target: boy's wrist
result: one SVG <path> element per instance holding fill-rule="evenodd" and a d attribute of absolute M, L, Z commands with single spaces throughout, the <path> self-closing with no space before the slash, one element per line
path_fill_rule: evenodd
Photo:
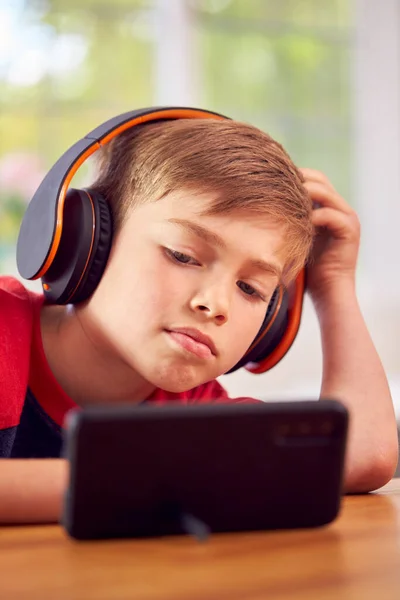
<path fill-rule="evenodd" d="M 349 302 L 353 301 L 357 302 L 355 278 L 348 276 L 346 277 L 337 278 L 320 286 L 316 289 L 308 290 L 317 314 L 320 314 L 339 306 L 342 307 Z"/>

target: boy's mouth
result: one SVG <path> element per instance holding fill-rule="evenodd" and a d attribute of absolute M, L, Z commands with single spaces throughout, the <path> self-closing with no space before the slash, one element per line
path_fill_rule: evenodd
<path fill-rule="evenodd" d="M 201 358 L 211 358 L 212 356 L 216 356 L 217 352 L 215 345 L 212 339 L 198 330 L 193 328 L 178 328 L 171 330 L 166 330 L 167 334 L 178 344 L 186 350 Z"/>

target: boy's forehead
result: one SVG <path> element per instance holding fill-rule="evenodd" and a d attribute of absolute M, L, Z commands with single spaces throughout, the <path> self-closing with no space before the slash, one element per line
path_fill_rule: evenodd
<path fill-rule="evenodd" d="M 180 189 L 169 193 L 155 203 L 161 209 L 175 211 L 185 213 L 194 217 L 200 215 L 210 209 L 213 203 L 217 200 L 218 196 L 217 192 L 208 192 L 192 189 Z"/>
<path fill-rule="evenodd" d="M 137 205 L 131 212 L 127 220 L 132 222 L 132 226 L 145 226 L 154 223 L 165 224 L 190 230 L 195 234 L 201 227 L 209 229 L 215 234 L 215 240 L 220 237 L 220 246 L 233 235 L 237 235 L 237 239 L 252 238 L 255 234 L 259 237 L 273 238 L 279 246 L 286 241 L 286 229 L 285 225 L 269 214 L 240 209 L 209 213 L 218 197 L 217 193 L 181 189 L 171 192 L 156 200 Z"/>
<path fill-rule="evenodd" d="M 228 221 L 232 223 L 236 222 L 242 226 L 256 224 L 261 228 L 270 229 L 271 227 L 284 229 L 284 225 L 267 213 L 256 212 L 245 208 L 241 208 L 213 211 L 214 204 L 220 197 L 218 193 L 214 192 L 205 192 L 193 190 L 179 190 L 168 193 L 158 200 L 150 203 L 149 212 L 153 217 L 162 219 L 181 218 L 190 219 L 198 221 L 213 221 L 217 222 Z"/>
<path fill-rule="evenodd" d="M 218 196 L 216 193 L 209 193 L 192 190 L 179 190 L 169 193 L 160 199 L 138 206 L 138 212 L 143 214 L 139 216 L 139 221 L 135 224 L 142 229 L 152 225 L 171 228 L 200 238 L 213 245 L 228 249 L 230 248 L 241 249 L 254 257 L 268 257 L 275 256 L 282 269 L 287 255 L 287 239 L 285 226 L 266 213 L 262 214 L 239 209 L 211 214 L 205 214 L 213 205 Z M 135 215 L 131 214 L 135 221 Z"/>
<path fill-rule="evenodd" d="M 286 230 L 285 224 L 266 212 L 262 213 L 242 208 L 236 208 L 232 210 L 213 212 L 209 212 L 218 198 L 218 193 L 195 192 L 191 191 L 181 191 L 166 195 L 160 202 L 159 208 L 164 217 L 169 220 L 183 218 L 201 223 L 214 223 L 220 228 L 222 223 L 237 225 L 244 233 L 247 228 L 255 227 L 265 232 L 273 230 L 284 237 Z M 224 229 L 219 229 L 220 234 L 224 235 Z M 155 207 L 159 203 L 155 202 Z"/>

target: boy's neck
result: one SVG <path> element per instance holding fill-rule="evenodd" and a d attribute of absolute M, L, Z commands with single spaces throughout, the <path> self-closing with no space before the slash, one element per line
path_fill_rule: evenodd
<path fill-rule="evenodd" d="M 109 404 L 123 402 L 135 404 L 145 400 L 156 388 L 128 366 L 107 344 L 94 324 L 90 320 L 84 309 L 80 310 L 70 306 L 45 306 L 41 309 L 41 330 L 44 352 L 50 368 L 57 381 L 69 397 L 80 406 L 95 404 Z"/>

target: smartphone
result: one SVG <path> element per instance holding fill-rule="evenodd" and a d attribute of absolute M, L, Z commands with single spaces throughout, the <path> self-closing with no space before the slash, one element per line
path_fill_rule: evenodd
<path fill-rule="evenodd" d="M 66 423 L 64 453 L 70 464 L 69 484 L 65 497 L 62 522 L 69 535 L 78 539 L 93 539 L 174 535 L 189 533 L 202 537 L 218 532 L 228 532 L 316 527 L 328 524 L 336 518 L 340 511 L 348 420 L 348 410 L 337 400 L 264 402 L 257 404 L 228 404 L 145 406 L 87 408 L 70 412 Z"/>

